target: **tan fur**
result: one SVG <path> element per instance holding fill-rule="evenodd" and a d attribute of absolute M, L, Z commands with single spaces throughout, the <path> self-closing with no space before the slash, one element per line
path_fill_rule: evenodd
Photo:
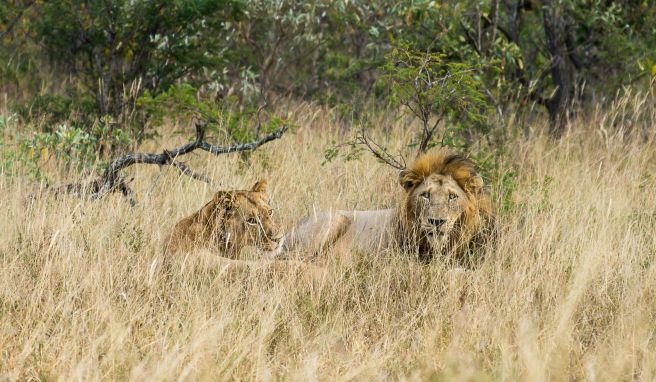
<path fill-rule="evenodd" d="M 273 215 L 266 192 L 267 185 L 265 181 L 259 181 L 249 190 L 218 191 L 213 198 L 198 211 L 178 222 L 165 242 L 165 253 L 186 252 L 202 249 L 210 249 L 219 256 L 237 258 L 242 247 L 255 246 L 264 251 L 273 251 L 278 248 L 282 235 L 278 224 Z"/>
<path fill-rule="evenodd" d="M 483 188 L 483 181 L 476 171 L 472 162 L 464 157 L 446 150 L 436 150 L 421 156 L 399 175 L 399 181 L 405 190 L 404 198 L 394 210 L 352 211 L 338 210 L 318 213 L 304 219 L 285 236 L 283 247 L 285 253 L 297 252 L 304 256 L 315 256 L 329 248 L 345 254 L 354 251 L 365 253 L 378 252 L 393 249 L 400 249 L 412 253 L 421 259 L 427 260 L 436 255 L 453 255 L 461 259 L 468 251 L 474 242 L 479 242 L 487 230 L 491 221 L 492 209 L 490 198 Z"/>

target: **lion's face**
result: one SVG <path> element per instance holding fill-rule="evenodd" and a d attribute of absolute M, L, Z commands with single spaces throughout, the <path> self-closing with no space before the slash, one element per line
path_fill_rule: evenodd
<path fill-rule="evenodd" d="M 450 234 L 466 212 L 467 196 L 455 180 L 450 175 L 432 174 L 421 183 L 410 191 L 408 198 L 408 212 L 412 214 L 416 229 L 421 237 L 427 239 L 433 249 L 440 249 L 446 242 Z"/>
<path fill-rule="evenodd" d="M 250 191 L 237 191 L 226 194 L 227 198 L 224 202 L 225 212 L 223 219 L 222 235 L 223 245 L 228 248 L 237 248 L 249 246 L 255 246 L 266 251 L 272 251 L 277 249 L 281 242 L 282 232 L 277 222 L 266 191 L 266 181 L 260 181 L 254 185 Z"/>
<path fill-rule="evenodd" d="M 471 161 L 459 155 L 437 151 L 420 157 L 412 166 L 400 173 L 399 181 L 407 193 L 404 208 L 405 223 L 411 234 L 423 249 L 433 253 L 440 253 L 449 246 L 456 246 L 467 241 L 469 236 L 480 227 L 482 214 L 489 215 L 490 209 L 489 197 L 483 190 L 483 181 L 476 172 Z"/>

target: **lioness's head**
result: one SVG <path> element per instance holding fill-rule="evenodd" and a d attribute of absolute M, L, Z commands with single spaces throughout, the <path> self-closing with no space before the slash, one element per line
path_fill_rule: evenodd
<path fill-rule="evenodd" d="M 439 252 L 448 244 L 474 230 L 481 223 L 482 215 L 490 213 L 491 208 L 489 198 L 483 189 L 483 181 L 476 171 L 472 162 L 463 156 L 442 150 L 437 150 L 420 156 L 410 167 L 400 172 L 399 182 L 407 192 L 404 208 L 405 217 L 420 241 L 432 252 Z"/>
<path fill-rule="evenodd" d="M 255 246 L 266 251 L 276 250 L 280 244 L 282 232 L 275 218 L 273 210 L 270 205 L 266 181 L 258 181 L 250 190 L 228 191 L 219 191 L 213 199 L 215 207 L 211 213 L 218 215 L 215 226 L 218 245 L 226 251 L 234 251 L 246 246 Z"/>

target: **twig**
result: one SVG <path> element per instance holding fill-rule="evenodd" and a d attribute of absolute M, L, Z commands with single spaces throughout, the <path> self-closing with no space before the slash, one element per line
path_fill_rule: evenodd
<path fill-rule="evenodd" d="M 261 96 L 265 99 L 263 104 L 259 106 L 256 112 L 257 123 L 255 131 L 255 138 L 258 139 L 260 138 L 260 133 L 262 125 L 260 113 L 266 106 L 267 108 L 268 103 L 264 95 Z"/>
<path fill-rule="evenodd" d="M 371 151 L 374 156 L 382 162 L 387 164 L 398 170 L 402 170 L 406 168 L 406 164 L 405 159 L 400 154 L 398 159 L 388 153 L 386 149 L 374 141 L 367 137 L 364 130 L 360 130 L 356 138 L 357 143 L 365 146 Z"/>

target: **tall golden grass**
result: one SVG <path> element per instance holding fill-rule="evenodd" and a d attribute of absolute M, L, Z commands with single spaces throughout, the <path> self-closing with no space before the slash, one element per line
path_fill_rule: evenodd
<path fill-rule="evenodd" d="M 515 123 L 494 133 L 506 135 L 505 151 L 498 164 L 498 173 L 515 172 L 513 187 L 494 178 L 489 187 L 498 205 L 499 240 L 475 269 L 458 269 L 439 258 L 425 266 L 401 255 L 383 257 L 364 253 L 351 263 L 330 263 L 324 277 L 311 283 L 301 269 L 274 273 L 248 272 L 227 277 L 218 270 L 188 267 L 182 258 L 173 260 L 173 271 L 166 277 L 158 270 L 163 239 L 175 222 L 199 208 L 215 191 L 170 169 L 132 167 L 139 204 L 133 209 L 117 195 L 98 201 L 41 195 L 32 201 L 25 196 L 36 188 L 28 176 L 1 176 L 0 189 L 0 380 L 223 380 L 227 379 L 358 380 L 382 379 L 497 380 L 655 380 L 656 374 L 656 138 L 654 100 L 646 96 L 628 94 L 607 108 L 599 108 L 572 122 L 568 133 L 557 142 L 546 136 L 544 122 Z M 192 155 L 189 159 L 194 168 L 210 174 L 224 188 L 248 188 L 256 179 L 267 178 L 278 217 L 286 228 L 310 211 L 336 206 L 347 209 L 389 208 L 402 192 L 395 171 L 366 155 L 356 161 L 335 160 L 322 166 L 324 148 L 350 136 L 329 110 L 306 104 L 289 103 L 290 116 L 300 128 L 255 152 L 248 165 L 235 156 Z M 410 137 L 411 122 L 388 113 L 373 114 L 375 126 L 393 126 L 389 133 L 380 128 L 372 134 L 392 148 L 403 149 Z M 176 146 L 183 138 L 148 142 L 143 151 Z M 70 172 L 53 172 L 49 175 L 63 182 L 77 175 Z"/>

